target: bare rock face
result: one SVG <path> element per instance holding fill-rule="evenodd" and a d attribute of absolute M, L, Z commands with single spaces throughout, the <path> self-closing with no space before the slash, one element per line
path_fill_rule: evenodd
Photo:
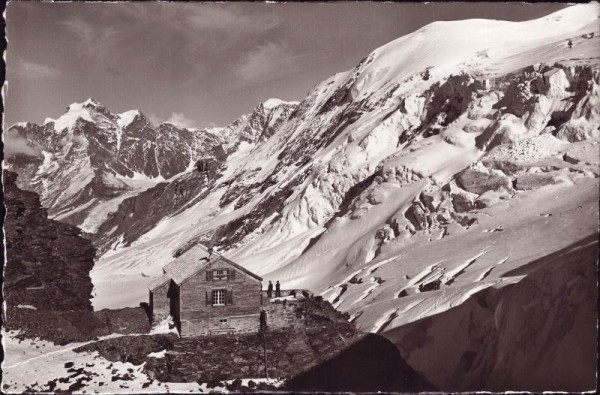
<path fill-rule="evenodd" d="M 11 308 L 15 308 L 19 305 L 30 306 L 40 310 L 84 310 L 91 311 L 90 295 L 92 290 L 92 284 L 88 273 L 93 266 L 95 251 L 90 241 L 83 238 L 79 229 L 71 225 L 48 219 L 46 209 L 42 208 L 38 197 L 35 193 L 19 189 L 16 185 L 17 175 L 9 171 L 4 171 L 4 187 L 6 211 L 5 225 L 7 262 L 4 277 L 4 289 L 7 305 Z"/>

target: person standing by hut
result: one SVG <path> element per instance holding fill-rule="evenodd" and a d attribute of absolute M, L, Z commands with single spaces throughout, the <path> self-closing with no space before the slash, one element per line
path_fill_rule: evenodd
<path fill-rule="evenodd" d="M 270 280 L 268 286 L 267 291 L 267 295 L 270 299 L 272 297 L 273 289 L 273 285 L 271 281 Z"/>
<path fill-rule="evenodd" d="M 280 285 L 279 281 L 277 281 L 275 287 L 275 296 L 277 297 L 281 297 Z"/>
<path fill-rule="evenodd" d="M 259 320 L 260 320 L 260 332 L 264 332 L 267 328 L 267 315 L 263 308 L 262 310 L 261 308 Z"/>

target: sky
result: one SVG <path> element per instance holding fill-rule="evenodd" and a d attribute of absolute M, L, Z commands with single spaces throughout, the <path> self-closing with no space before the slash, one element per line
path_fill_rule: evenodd
<path fill-rule="evenodd" d="M 500 3 L 327 3 L 287 3 L 277 4 L 255 3 L 58 3 L 14 2 L 7 5 L 7 88 L 5 103 L 7 126 L 22 121 L 42 123 L 46 117 L 56 118 L 65 112 L 68 105 L 91 97 L 102 103 L 114 114 L 138 108 L 155 123 L 169 121 L 184 127 L 224 126 L 271 97 L 287 100 L 300 100 L 319 82 L 338 72 L 350 69 L 376 48 L 434 21 L 479 18 L 519 21 L 537 18 L 566 7 L 557 3 L 512 4 Z"/>

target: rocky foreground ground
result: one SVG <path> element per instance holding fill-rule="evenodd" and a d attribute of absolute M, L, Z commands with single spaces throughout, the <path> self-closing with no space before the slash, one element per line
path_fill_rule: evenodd
<path fill-rule="evenodd" d="M 96 352 L 110 361 L 130 362 L 136 365 L 144 364 L 144 371 L 149 378 L 164 382 L 192 382 L 216 384 L 220 381 L 239 380 L 250 377 L 265 377 L 265 352 L 269 377 L 285 378 L 284 388 L 299 391 L 412 391 L 429 390 L 434 388 L 430 383 L 406 364 L 393 344 L 381 336 L 361 333 L 328 303 L 318 297 L 299 301 L 296 310 L 297 325 L 286 329 L 268 330 L 263 334 L 185 338 L 179 338 L 173 335 L 127 336 L 103 340 L 74 350 L 78 352 Z M 253 390 L 250 386 L 238 390 Z"/>

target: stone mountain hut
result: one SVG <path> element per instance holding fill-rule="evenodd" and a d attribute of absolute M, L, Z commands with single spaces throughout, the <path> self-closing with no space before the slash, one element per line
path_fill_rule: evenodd
<path fill-rule="evenodd" d="M 149 284 L 149 305 L 154 321 L 165 319 L 170 313 L 182 337 L 190 336 L 256 332 L 259 328 L 259 318 L 262 301 L 261 283 L 262 278 L 224 257 L 213 252 L 212 257 L 203 246 L 196 245 L 163 268 L 163 275 Z"/>

